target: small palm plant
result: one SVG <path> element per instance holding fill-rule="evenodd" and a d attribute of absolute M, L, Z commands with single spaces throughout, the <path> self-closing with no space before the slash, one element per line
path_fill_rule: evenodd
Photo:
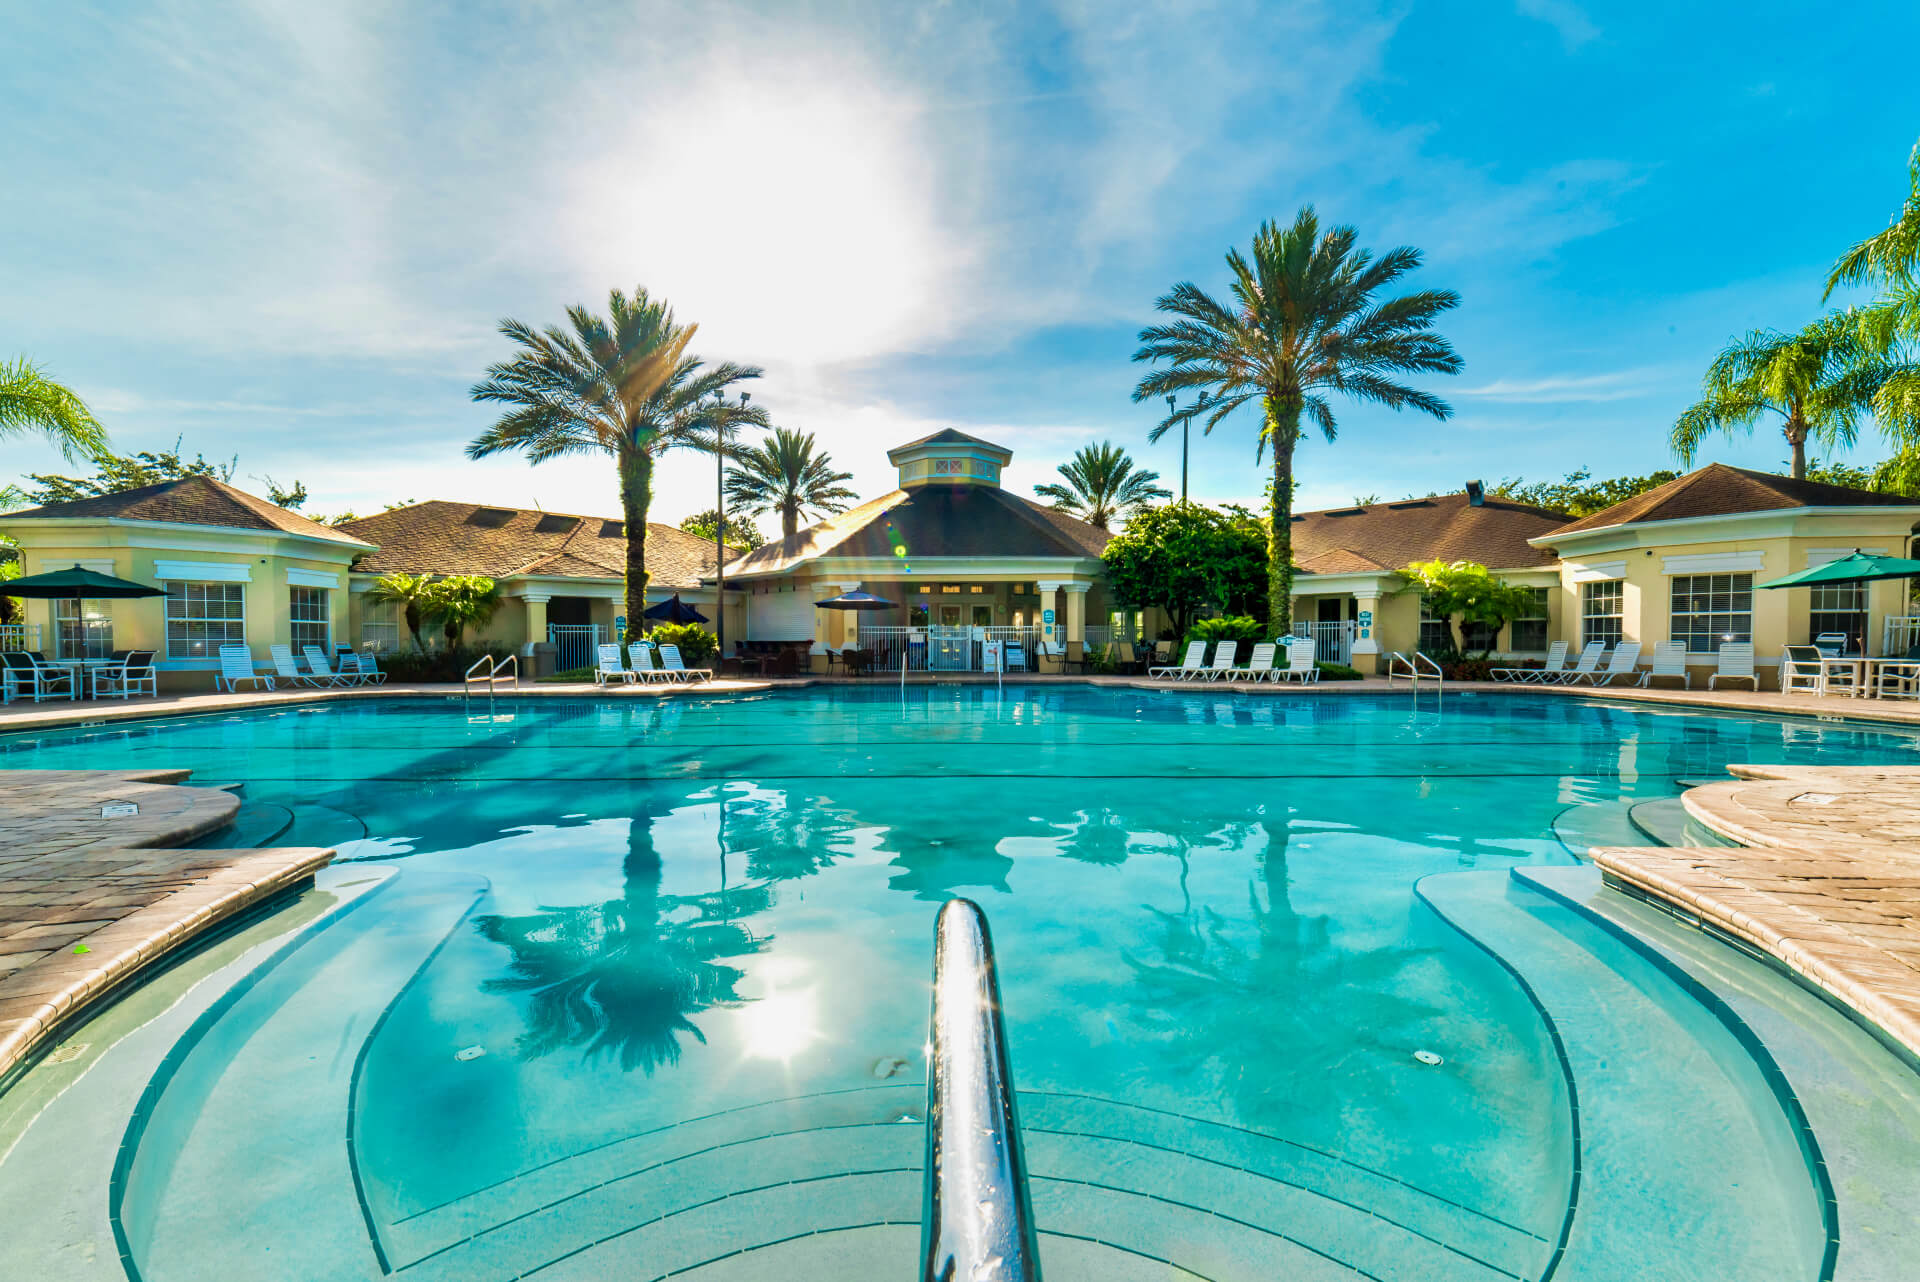
<path fill-rule="evenodd" d="M 728 500 L 751 514 L 778 512 L 784 537 L 791 537 L 798 531 L 803 516 L 843 512 L 857 493 L 843 484 L 852 474 L 833 470 L 829 453 L 818 451 L 813 433 L 777 427 L 770 438 L 754 446 L 742 448 L 735 455 L 736 465 L 727 472 Z"/>
<path fill-rule="evenodd" d="M 1182 423 L 1204 415 L 1206 432 L 1249 402 L 1260 410 L 1255 459 L 1272 449 L 1268 579 L 1270 628 L 1281 634 L 1291 630 L 1291 525 L 1295 449 L 1302 435 L 1302 419 L 1311 419 L 1330 443 L 1337 435 L 1331 397 L 1339 395 L 1397 410 L 1411 408 L 1443 420 L 1452 414 L 1446 401 L 1397 380 L 1404 374 L 1456 374 L 1463 364 L 1446 339 L 1432 330 L 1439 316 L 1460 302 L 1452 290 L 1422 290 L 1383 299 L 1382 292 L 1421 264 L 1421 252 L 1405 246 L 1378 257 L 1356 246 L 1358 232 L 1345 225 L 1322 230 L 1312 206 L 1306 206 L 1289 227 L 1265 222 L 1255 235 L 1250 257 L 1229 250 L 1231 303 L 1217 300 L 1190 282 L 1179 283 L 1155 305 L 1175 320 L 1142 330 L 1134 360 L 1167 365 L 1141 378 L 1133 394 L 1135 402 L 1197 389 L 1202 398 L 1172 413 L 1149 434 L 1153 441 Z"/>
<path fill-rule="evenodd" d="M 720 431 L 740 425 L 766 426 L 766 411 L 720 400 L 732 384 L 761 376 L 760 368 L 724 362 L 710 366 L 685 352 L 697 327 L 677 323 L 667 303 L 637 287 L 631 295 L 611 290 L 604 319 L 580 305 L 567 309 L 569 329 L 551 325 L 543 331 L 509 318 L 498 329 L 522 349 L 513 360 L 491 366 L 471 393 L 474 399 L 512 407 L 468 446 L 467 455 L 476 459 L 508 451 L 523 452 L 533 464 L 572 455 L 605 455 L 618 473 L 626 546 L 626 618 L 644 618 L 646 581 L 645 544 L 655 465 L 661 455 L 676 448 L 715 449 Z"/>
<path fill-rule="evenodd" d="M 0 438 L 35 432 L 47 436 L 69 460 L 103 454 L 108 446 L 107 434 L 80 396 L 46 376 L 38 367 L 23 358 L 12 361 L 0 360 Z"/>
<path fill-rule="evenodd" d="M 1791 476 L 1805 478 L 1809 438 L 1830 450 L 1853 445 L 1860 415 L 1871 410 L 1874 395 L 1888 376 L 1889 367 L 1864 346 L 1857 317 L 1845 312 L 1828 314 L 1795 334 L 1755 329 L 1729 345 L 1713 360 L 1702 382 L 1702 397 L 1678 417 L 1669 436 L 1676 457 L 1690 466 L 1706 436 L 1718 430 L 1730 437 L 1752 430 L 1756 421 L 1769 414 L 1778 416 L 1791 454 Z"/>
<path fill-rule="evenodd" d="M 468 627 L 484 628 L 504 604 L 501 590 L 493 579 L 478 575 L 451 575 L 436 581 L 430 586 L 428 616 L 440 625 L 449 651 L 457 649 Z"/>
<path fill-rule="evenodd" d="M 1049 500 L 1054 509 L 1073 515 L 1105 531 L 1115 517 L 1126 518 L 1160 500 L 1170 499 L 1172 492 L 1154 483 L 1160 478 L 1157 472 L 1137 468 L 1135 463 L 1124 449 L 1106 441 L 1080 448 L 1071 460 L 1057 469 L 1066 483 L 1049 483 L 1034 487 L 1036 495 Z"/>
<path fill-rule="evenodd" d="M 366 595 L 367 604 L 376 606 L 393 605 L 399 607 L 416 649 L 424 653 L 427 648 L 422 629 L 436 603 L 436 585 L 431 575 L 396 572 L 382 575 L 369 586 Z"/>

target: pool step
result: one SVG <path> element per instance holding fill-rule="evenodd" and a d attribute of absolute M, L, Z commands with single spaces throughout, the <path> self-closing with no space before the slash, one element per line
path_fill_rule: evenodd
<path fill-rule="evenodd" d="M 1687 812 L 1682 797 L 1656 799 L 1637 803 L 1630 809 L 1630 817 L 1635 828 L 1648 839 L 1660 845 L 1672 847 L 1694 847 L 1727 846 L 1732 844 L 1703 825 Z"/>
<path fill-rule="evenodd" d="M 1020 1102 L 1036 1219 L 1049 1274 L 1055 1277 L 1166 1276 L 1170 1267 L 1222 1282 L 1269 1278 L 1276 1267 L 1303 1279 L 1502 1279 L 1538 1275 L 1552 1246 L 1540 1237 L 1324 1153 L 1228 1125 L 1085 1096 L 1023 1092 Z M 599 1276 L 622 1260 L 647 1262 L 634 1276 L 708 1267 L 722 1254 L 758 1251 L 794 1237 L 876 1223 L 918 1224 L 924 1135 L 918 1120 L 924 1086 L 913 1083 L 754 1106 L 692 1121 L 548 1165 L 516 1179 L 380 1227 L 394 1267 L 424 1278 L 509 1278 L 539 1267 L 543 1276 Z M 914 1237 L 905 1251 L 886 1271 L 910 1270 Z"/>
<path fill-rule="evenodd" d="M 1416 884 L 1417 895 L 1458 930 L 1498 957 L 1529 986 L 1559 1033 L 1572 1083 L 1583 1142 L 1571 1204 L 1566 1249 L 1555 1282 L 1601 1282 L 1658 1275 L 1678 1242 L 1698 1263 L 1698 1277 L 1796 1279 L 1817 1277 L 1826 1239 L 1818 1199 L 1791 1127 L 1760 1068 L 1724 1024 L 1646 959 L 1575 912 L 1504 873 L 1453 873 L 1428 876 Z M 1658 1067 L 1645 1049 L 1659 1046 Z"/>
<path fill-rule="evenodd" d="M 1552 826 L 1554 835 L 1569 852 L 1581 860 L 1588 859 L 1590 849 L 1597 847 L 1646 845 L 1647 838 L 1634 824 L 1631 817 L 1631 803 L 1623 800 L 1580 803 L 1567 806 L 1555 816 Z"/>
<path fill-rule="evenodd" d="M 198 843 L 209 849 L 251 849 L 275 844 L 293 824 L 293 814 L 285 806 L 266 802 L 249 802 L 243 800 L 230 825 L 213 836 Z"/>
<path fill-rule="evenodd" d="M 193 1282 L 210 1277 L 376 1277 L 380 1275 L 357 1198 L 345 1137 L 357 1049 L 390 1000 L 470 907 L 486 883 L 475 876 L 401 872 L 214 1009 L 156 1077 L 125 1177 L 121 1216 L 142 1282 Z M 273 1234 L 236 1233 L 234 1225 L 274 1224 Z"/>

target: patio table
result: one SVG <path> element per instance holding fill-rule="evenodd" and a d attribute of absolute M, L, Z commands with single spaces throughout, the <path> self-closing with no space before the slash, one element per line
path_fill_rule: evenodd
<path fill-rule="evenodd" d="M 1865 672 L 1869 660 L 1858 656 L 1822 656 L 1820 661 L 1821 693 L 1830 693 L 1829 685 L 1837 671 L 1846 673 L 1847 685 L 1842 692 L 1848 697 L 1857 698 L 1862 697 L 1865 685 Z"/>
<path fill-rule="evenodd" d="M 94 698 L 96 693 L 92 688 L 92 673 L 99 668 L 118 665 L 119 661 L 111 658 L 54 658 L 46 660 L 48 665 L 65 668 L 73 673 L 72 699 Z"/>

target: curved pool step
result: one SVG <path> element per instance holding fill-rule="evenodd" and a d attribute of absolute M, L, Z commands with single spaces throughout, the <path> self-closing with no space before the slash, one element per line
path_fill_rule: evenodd
<path fill-rule="evenodd" d="M 1626 799 L 1601 802 L 1582 802 L 1567 806 L 1556 815 L 1552 823 L 1553 834 L 1569 852 L 1580 860 L 1587 860 L 1591 849 L 1597 847 L 1646 845 L 1646 838 L 1633 824 L 1631 814 L 1632 803 Z"/>
<path fill-rule="evenodd" d="M 1826 1239 L 1819 1197 L 1803 1160 L 1796 1134 L 1760 1067 L 1725 1025 L 1637 952 L 1568 908 L 1503 873 L 1448 873 L 1418 881 L 1415 893 L 1445 920 L 1502 961 L 1529 987 L 1558 1032 L 1570 1076 L 1581 1144 L 1564 1248 L 1554 1282 L 1603 1282 L 1660 1275 L 1677 1242 L 1685 1244 L 1703 1277 L 1817 1279 Z"/>
<path fill-rule="evenodd" d="M 1671 847 L 1725 847 L 1733 844 L 1702 824 L 1687 811 L 1682 797 L 1672 797 L 1643 801 L 1632 806 L 1629 813 L 1634 827 L 1647 839 L 1659 845 Z"/>
<path fill-rule="evenodd" d="M 296 843 L 279 841 L 293 825 L 293 813 L 286 807 L 272 802 L 251 802 L 243 800 L 230 825 L 199 844 L 209 849 L 253 849 L 275 844 L 290 845 Z"/>
<path fill-rule="evenodd" d="M 285 835 L 285 844 L 340 848 L 365 839 L 368 835 L 367 826 L 359 816 L 324 805 L 307 803 L 293 806 L 293 825 Z"/>

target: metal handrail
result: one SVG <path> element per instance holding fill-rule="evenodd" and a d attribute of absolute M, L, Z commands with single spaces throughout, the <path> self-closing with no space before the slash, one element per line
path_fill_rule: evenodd
<path fill-rule="evenodd" d="M 1015 1106 L 1013 1078 L 1006 1049 L 992 943 L 984 915 L 974 902 L 956 897 L 942 906 L 936 922 L 934 979 L 928 1050 L 928 1109 L 922 1242 L 923 1282 L 1040 1282 L 1041 1272 Z"/>
<path fill-rule="evenodd" d="M 1424 676 L 1430 676 L 1436 684 L 1444 684 L 1444 672 L 1438 663 L 1420 651 L 1412 652 L 1411 658 L 1399 651 L 1389 652 L 1386 677 L 1388 685 L 1392 685 L 1396 677 L 1407 677 L 1417 686 Z M 1421 670 L 1424 663 L 1426 671 Z"/>
<path fill-rule="evenodd" d="M 490 695 L 494 692 L 495 684 L 501 681 L 509 681 L 514 690 L 518 690 L 517 654 L 511 654 L 504 660 L 500 660 L 489 654 L 483 654 L 468 668 L 463 676 L 463 691 L 471 696 L 473 684 L 482 683 Z M 487 672 L 475 675 L 483 665 L 487 666 Z M 508 672 L 507 677 L 499 675 L 504 671 Z"/>

